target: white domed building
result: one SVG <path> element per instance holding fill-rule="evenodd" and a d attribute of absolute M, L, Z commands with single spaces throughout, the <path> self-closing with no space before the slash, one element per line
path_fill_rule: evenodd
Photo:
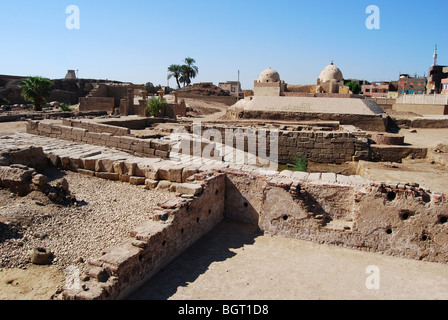
<path fill-rule="evenodd" d="M 343 75 L 340 69 L 333 64 L 333 62 L 323 69 L 318 79 L 317 80 L 316 93 L 339 93 L 339 88 L 344 86 L 344 82 Z"/>
<path fill-rule="evenodd" d="M 258 79 L 254 83 L 254 96 L 281 96 L 285 89 L 285 83 L 281 80 L 280 75 L 277 71 L 271 68 L 268 68 L 261 73 Z"/>

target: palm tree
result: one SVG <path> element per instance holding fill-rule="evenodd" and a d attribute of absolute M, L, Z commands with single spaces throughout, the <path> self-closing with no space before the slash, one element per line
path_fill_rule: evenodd
<path fill-rule="evenodd" d="M 42 77 L 30 77 L 19 82 L 19 86 L 22 90 L 22 95 L 25 99 L 33 102 L 35 111 L 42 111 L 42 105 L 45 101 L 50 95 L 52 86 L 55 85 L 50 80 Z"/>
<path fill-rule="evenodd" d="M 184 59 L 185 64 L 184 73 L 188 79 L 188 83 L 190 84 L 192 79 L 196 78 L 199 72 L 199 68 L 193 64 L 197 63 L 196 62 L 195 59 L 188 57 Z"/>
<path fill-rule="evenodd" d="M 190 85 L 191 83 L 190 72 L 190 68 L 186 65 L 182 65 L 181 68 L 181 73 L 180 82 L 184 84 L 184 86 Z"/>
<path fill-rule="evenodd" d="M 180 78 L 182 75 L 182 66 L 174 64 L 172 64 L 168 69 L 168 79 L 170 79 L 173 77 L 175 78 L 179 89 L 180 87 Z"/>

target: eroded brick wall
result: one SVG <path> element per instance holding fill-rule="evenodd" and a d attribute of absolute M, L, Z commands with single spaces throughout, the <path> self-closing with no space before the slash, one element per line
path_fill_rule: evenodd
<path fill-rule="evenodd" d="M 375 252 L 406 258 L 443 263 L 448 262 L 448 195 L 423 189 L 414 183 L 405 183 L 392 185 L 366 181 L 360 177 L 346 177 L 333 174 L 317 174 L 297 173 L 264 177 L 246 172 L 230 171 L 227 174 L 226 197 L 226 215 L 238 221 L 256 224 L 264 231 L 270 234 L 295 238 L 323 244 L 338 245 L 359 250 Z"/>

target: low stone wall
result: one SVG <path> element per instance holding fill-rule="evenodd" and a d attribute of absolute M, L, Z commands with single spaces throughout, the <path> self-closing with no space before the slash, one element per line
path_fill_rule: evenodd
<path fill-rule="evenodd" d="M 58 118 L 85 117 L 94 117 L 107 115 L 107 112 L 103 111 L 76 112 L 64 112 L 52 111 L 50 112 L 33 112 L 15 113 L 11 113 L 7 112 L 0 114 L 0 122 L 11 122 L 18 121 L 35 120 L 54 119 Z"/>
<path fill-rule="evenodd" d="M 70 119 L 65 119 L 62 121 L 62 125 L 70 127 L 82 128 L 88 130 L 89 132 L 106 133 L 110 133 L 116 136 L 126 136 L 131 134 L 130 129 L 125 128 L 121 127 L 98 123 L 91 121 L 74 120 Z"/>
<path fill-rule="evenodd" d="M 63 125 L 61 124 L 40 122 L 36 121 L 29 121 L 27 124 L 27 133 L 66 140 L 81 142 L 89 144 L 114 148 L 145 157 L 157 157 L 167 159 L 170 153 L 171 145 L 165 142 L 159 140 L 149 139 L 140 139 L 129 136 L 117 136 L 111 133 L 106 133 L 92 132 L 87 129 Z M 95 127 L 94 131 L 99 127 L 92 126 Z M 116 126 L 117 130 L 120 128 Z"/>
<path fill-rule="evenodd" d="M 296 161 L 296 156 L 304 156 L 310 161 L 318 163 L 329 163 L 340 164 L 349 161 L 369 158 L 369 144 L 368 139 L 359 132 L 355 135 L 349 132 L 333 131 L 334 132 L 318 131 L 305 131 L 275 130 L 278 134 L 278 162 L 282 164 L 293 163 Z M 271 150 L 271 129 L 261 130 L 248 127 L 240 127 L 225 125 L 203 125 L 200 130 L 202 134 L 210 129 L 219 131 L 220 137 L 213 137 L 220 139 L 219 143 L 226 144 L 233 148 L 239 149 L 249 153 L 254 152 L 260 157 L 259 146 L 261 140 L 266 148 L 266 156 L 273 158 L 270 154 Z M 188 132 L 199 131 L 192 126 L 189 126 Z"/>
<path fill-rule="evenodd" d="M 370 145 L 370 160 L 380 162 L 400 162 L 404 159 L 408 157 L 412 159 L 426 159 L 428 154 L 428 148 L 423 148 L 407 146 L 398 146 L 376 145 Z"/>

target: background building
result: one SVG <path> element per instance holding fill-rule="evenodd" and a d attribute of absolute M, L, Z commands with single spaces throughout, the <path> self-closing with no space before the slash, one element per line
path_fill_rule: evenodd
<path fill-rule="evenodd" d="M 254 83 L 254 96 L 282 96 L 285 90 L 285 82 L 281 80 L 278 72 L 271 68 L 268 68 L 261 73 L 258 79 Z"/>
<path fill-rule="evenodd" d="M 365 85 L 362 86 L 362 92 L 364 96 L 371 97 L 387 97 L 390 90 L 390 84 L 388 83 L 384 82 L 382 83 L 376 83 Z"/>
<path fill-rule="evenodd" d="M 317 81 L 316 93 L 339 93 L 340 87 L 344 87 L 344 82 L 343 75 L 340 69 L 333 64 L 333 62 L 323 69 Z"/>
<path fill-rule="evenodd" d="M 448 94 L 448 78 L 446 79 L 444 79 L 441 81 L 442 85 L 442 89 L 441 93 L 444 94 Z"/>
<path fill-rule="evenodd" d="M 219 83 L 218 87 L 222 89 L 230 92 L 230 95 L 235 96 L 242 95 L 243 93 L 243 91 L 241 87 L 241 83 L 238 81 L 228 81 L 224 83 Z"/>
<path fill-rule="evenodd" d="M 426 83 L 427 79 L 424 77 L 410 77 L 409 74 L 401 74 L 398 83 L 398 92 L 401 94 L 424 94 L 426 91 Z"/>
<path fill-rule="evenodd" d="M 429 94 L 434 93 L 438 94 L 442 92 L 442 80 L 448 78 L 448 67 L 446 66 L 442 66 L 438 65 L 437 58 L 438 54 L 437 53 L 437 44 L 435 47 L 435 51 L 433 57 L 433 62 L 429 70 L 428 77 L 426 92 Z"/>

